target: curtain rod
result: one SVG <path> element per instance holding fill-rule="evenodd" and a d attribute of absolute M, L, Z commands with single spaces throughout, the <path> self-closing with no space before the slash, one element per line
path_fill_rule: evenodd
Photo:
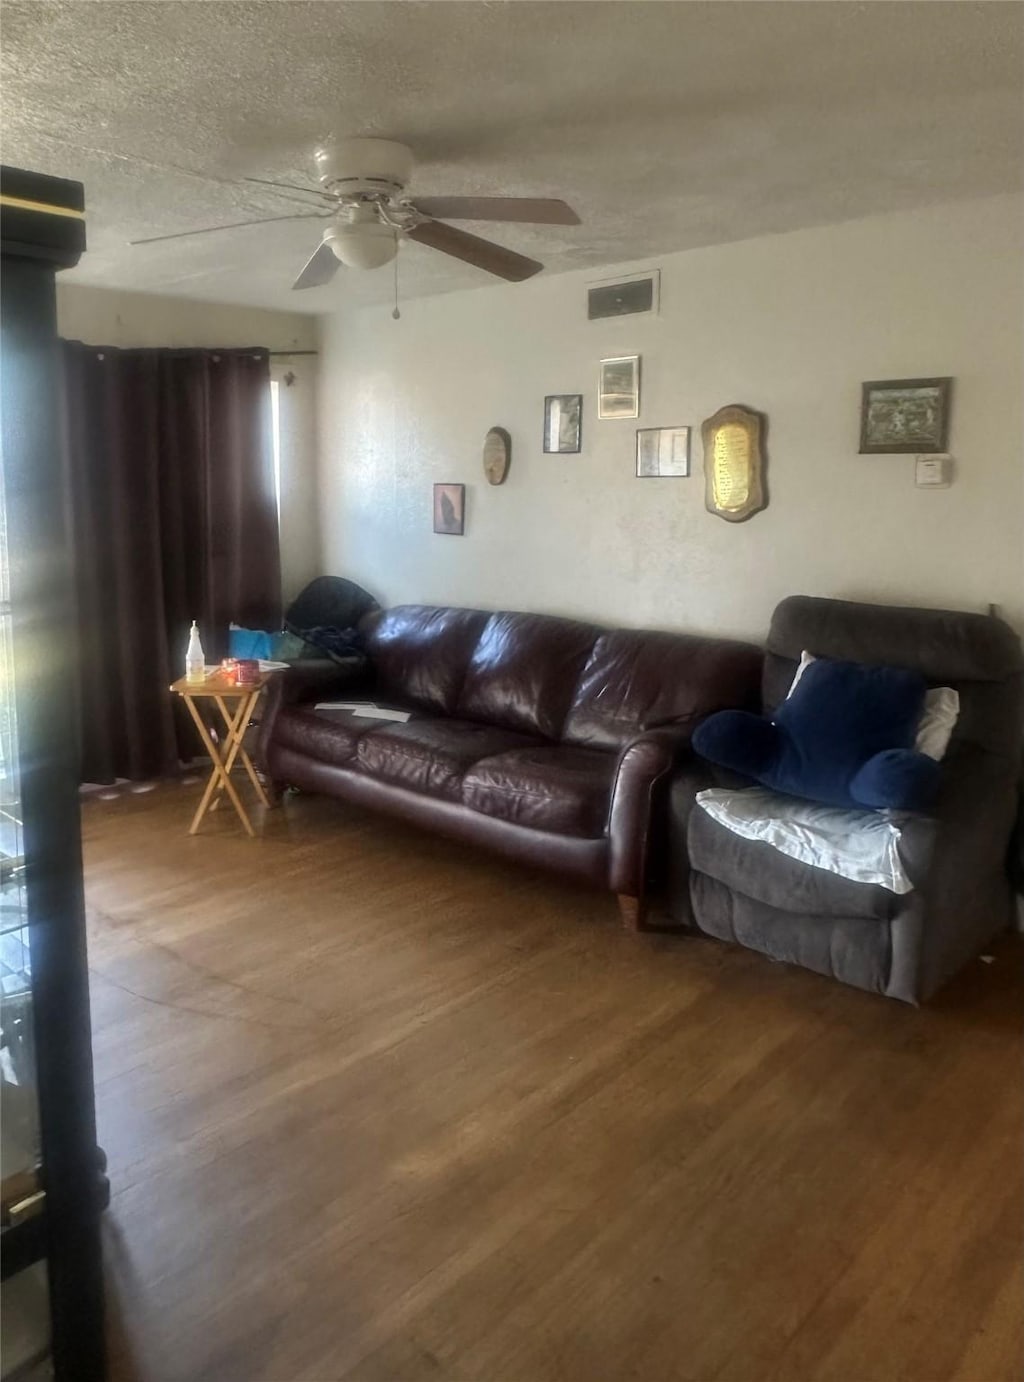
<path fill-rule="evenodd" d="M 285 356 L 314 356 L 319 354 L 318 350 L 295 350 L 289 351 L 280 350 L 276 351 L 269 351 L 268 354 L 271 358 Z"/>

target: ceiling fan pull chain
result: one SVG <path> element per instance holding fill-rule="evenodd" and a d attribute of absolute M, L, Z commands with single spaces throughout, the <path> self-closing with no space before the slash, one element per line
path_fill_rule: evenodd
<path fill-rule="evenodd" d="M 399 308 L 399 270 L 398 266 L 399 262 L 397 236 L 397 232 L 395 232 L 396 246 L 396 253 L 394 259 L 394 299 L 395 305 L 391 315 L 394 320 L 399 320 L 401 315 Z"/>

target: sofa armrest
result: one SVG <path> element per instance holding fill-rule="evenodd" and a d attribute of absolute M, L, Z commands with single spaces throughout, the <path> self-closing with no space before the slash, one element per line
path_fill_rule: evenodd
<path fill-rule="evenodd" d="M 301 660 L 274 674 L 266 689 L 260 709 L 260 720 L 255 752 L 257 764 L 265 771 L 266 753 L 278 713 L 286 706 L 370 690 L 372 675 L 364 657 L 353 657 L 350 667 L 328 658 Z"/>
<path fill-rule="evenodd" d="M 659 789 L 688 743 L 690 729 L 681 727 L 664 727 L 645 732 L 626 743 L 619 754 L 612 791 L 608 823 L 610 888 L 618 894 L 634 897 L 643 897 L 650 861 L 660 862 L 663 822 L 657 821 L 654 806 Z"/>
<path fill-rule="evenodd" d="M 297 661 L 281 672 L 281 705 L 292 704 L 339 695 L 369 690 L 372 677 L 364 656 L 356 654 L 345 664 L 330 658 L 313 658 Z"/>

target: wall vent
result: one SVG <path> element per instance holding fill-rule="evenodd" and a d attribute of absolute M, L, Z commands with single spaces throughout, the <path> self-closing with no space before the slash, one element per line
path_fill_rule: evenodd
<path fill-rule="evenodd" d="M 593 320 L 641 313 L 658 312 L 658 272 L 654 271 L 614 281 L 602 282 L 588 289 L 588 319 Z"/>

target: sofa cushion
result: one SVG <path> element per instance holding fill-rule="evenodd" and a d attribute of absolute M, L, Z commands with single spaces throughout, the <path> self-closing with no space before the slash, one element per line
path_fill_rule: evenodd
<path fill-rule="evenodd" d="M 719 881 L 732 890 L 774 908 L 800 915 L 889 920 L 901 906 L 901 897 L 879 885 L 856 882 L 788 857 L 766 842 L 745 839 L 713 820 L 707 812 L 697 809 L 688 817 L 687 844 L 691 868 Z"/>
<path fill-rule="evenodd" d="M 276 718 L 273 732 L 275 745 L 336 765 L 345 765 L 354 757 L 360 737 L 379 726 L 380 722 L 366 718 L 357 718 L 347 711 L 316 711 L 312 704 L 282 707 Z"/>
<path fill-rule="evenodd" d="M 473 653 L 458 706 L 458 715 L 558 740 L 581 672 L 598 636 L 598 630 L 589 624 L 547 616 L 517 613 L 499 613 L 490 617 Z"/>
<path fill-rule="evenodd" d="M 462 786 L 462 801 L 472 809 L 523 826 L 553 833 L 597 839 L 605 832 L 617 757 L 607 752 L 560 745 L 547 745 L 516 750 L 480 761 L 467 771 Z"/>
<path fill-rule="evenodd" d="M 594 646 L 574 695 L 562 735 L 564 742 L 604 749 L 617 749 L 645 730 L 674 724 L 688 729 L 709 713 L 728 707 L 757 709 L 763 656 L 753 645 L 687 635 L 637 630 L 614 630 L 601 634 Z"/>
<path fill-rule="evenodd" d="M 438 714 L 454 715 L 470 658 L 488 619 L 487 613 L 469 609 L 407 605 L 390 609 L 376 619 L 371 616 L 364 630 L 365 647 L 373 665 L 380 694 Z"/>
<path fill-rule="evenodd" d="M 524 735 L 466 720 L 430 718 L 378 726 L 359 738 L 354 765 L 359 771 L 413 791 L 439 795 L 451 800 L 460 801 L 463 775 L 476 761 L 536 742 Z"/>

